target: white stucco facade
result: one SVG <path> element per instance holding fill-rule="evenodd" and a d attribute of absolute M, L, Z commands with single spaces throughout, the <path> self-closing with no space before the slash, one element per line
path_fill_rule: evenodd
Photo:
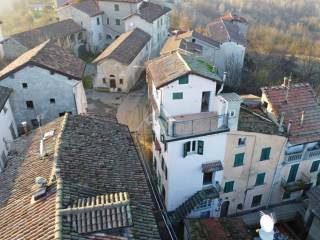
<path fill-rule="evenodd" d="M 153 168 L 157 177 L 159 190 L 161 193 L 168 211 L 173 211 L 179 207 L 197 192 L 210 186 L 219 187 L 223 180 L 223 173 L 222 169 L 212 172 L 209 181 L 204 182 L 204 173 L 202 169 L 203 164 L 221 161 L 222 166 L 225 158 L 225 150 L 226 148 L 228 127 L 224 126 L 226 119 L 222 119 L 228 111 L 220 106 L 219 97 L 216 96 L 217 86 L 216 82 L 193 74 L 188 74 L 188 83 L 180 84 L 178 79 L 158 89 L 157 90 L 153 84 L 149 85 L 149 94 L 154 100 L 153 117 L 153 130 L 155 140 L 153 146 Z M 204 208 L 199 208 L 190 213 L 190 216 L 200 216 L 202 211 L 209 212 L 209 215 L 217 217 L 219 213 L 218 207 L 219 203 L 218 198 L 214 200 L 210 200 L 208 205 Z M 198 126 L 203 124 L 204 128 L 201 134 L 197 134 L 196 130 L 190 132 L 185 128 L 180 133 L 184 135 L 174 135 L 175 130 L 170 130 L 173 124 L 177 124 L 172 128 L 178 130 L 179 124 L 188 124 L 189 121 L 194 121 L 194 124 Z M 208 104 L 207 108 L 203 110 L 203 96 L 204 92 L 210 92 L 210 96 L 207 96 Z M 210 128 L 206 129 L 205 126 L 208 119 L 216 124 L 215 129 Z M 174 93 L 182 93 L 182 99 L 173 99 Z M 185 145 L 191 143 L 190 152 L 185 153 Z M 179 122 L 178 118 L 188 118 L 192 116 L 191 120 L 183 120 Z M 202 142 L 203 149 L 200 152 L 198 148 L 202 145 L 198 142 Z M 214 114 L 203 118 L 204 114 Z"/>
<path fill-rule="evenodd" d="M 152 23 L 147 21 L 143 19 L 139 16 L 137 15 L 133 15 L 129 17 L 124 20 L 125 30 L 125 31 L 129 31 L 134 29 L 138 27 L 144 31 L 151 35 L 152 39 L 151 46 L 153 55 L 159 52 L 164 43 L 168 36 L 169 21 L 168 12 L 157 19 L 155 19 Z"/>
<path fill-rule="evenodd" d="M 109 0 L 111 1 L 99 1 L 98 3 L 100 8 L 104 13 L 103 18 L 103 22 L 104 30 L 105 34 L 109 35 L 109 40 L 111 41 L 122 33 L 125 32 L 125 26 L 123 20 L 126 17 L 130 15 L 135 12 L 138 8 L 139 3 L 133 3 L 127 2 L 115 1 Z"/>
<path fill-rule="evenodd" d="M 12 107 L 17 126 L 19 127 L 22 122 L 26 121 L 29 128 L 32 128 L 32 120 L 35 121 L 40 114 L 41 118 L 41 122 L 44 123 L 48 122 L 58 117 L 65 112 L 69 112 L 73 114 L 78 114 L 85 113 L 87 108 L 87 102 L 83 87 L 82 82 L 78 80 L 72 79 L 60 74 L 51 72 L 50 71 L 36 66 L 28 65 L 23 68 L 1 80 L 0 85 L 13 89 L 11 96 Z"/>
<path fill-rule="evenodd" d="M 18 136 L 18 132 L 16 126 L 9 98 L 5 104 L 3 108 L 0 112 L 0 173 L 1 173 L 6 164 L 7 160 L 7 156 L 10 149 L 10 145 L 13 140 Z"/>

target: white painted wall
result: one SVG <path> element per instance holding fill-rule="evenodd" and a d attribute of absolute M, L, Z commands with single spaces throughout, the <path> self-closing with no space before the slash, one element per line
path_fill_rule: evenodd
<path fill-rule="evenodd" d="M 214 102 L 216 91 L 216 82 L 196 75 L 190 74 L 189 77 L 189 84 L 179 84 L 179 81 L 177 80 L 165 86 L 160 89 L 160 97 L 162 100 L 162 107 L 168 117 L 172 116 L 188 114 L 199 113 L 201 112 L 202 92 L 209 91 L 211 92 L 210 97 L 209 111 L 217 111 L 214 108 Z M 174 92 L 183 92 L 183 99 L 179 100 L 173 100 L 172 96 Z"/>
<path fill-rule="evenodd" d="M 107 34 L 109 34 L 114 38 L 124 32 L 125 32 L 125 26 L 123 20 L 123 19 L 131 14 L 136 11 L 138 7 L 138 3 L 132 3 L 116 1 L 98 1 L 99 6 L 102 11 L 104 11 L 103 22 L 104 27 L 106 35 Z M 119 11 L 115 11 L 114 5 L 116 4 L 120 5 L 119 6 Z M 116 19 L 120 19 L 120 25 L 116 25 Z M 108 20 L 106 19 L 109 19 L 109 23 L 108 25 Z"/>
<path fill-rule="evenodd" d="M 159 53 L 160 49 L 164 43 L 168 36 L 169 20 L 168 13 L 164 15 L 150 23 L 146 21 L 140 17 L 136 15 L 134 15 L 124 20 L 125 27 L 125 31 L 129 31 L 132 30 L 137 27 L 143 30 L 148 33 L 152 36 L 152 53 L 154 54 Z"/>
<path fill-rule="evenodd" d="M 8 99 L 3 109 L 1 110 L 0 115 L 0 173 L 5 165 L 5 164 L 2 159 L 2 156 L 3 152 L 6 158 L 10 149 L 10 143 L 15 139 L 13 138 L 18 136 L 18 134 L 14 118 L 13 115 L 12 110 L 9 99 Z M 10 130 L 10 125 L 12 124 L 13 125 L 15 136 L 13 136 Z M 6 112 L 3 110 L 6 109 Z"/>
<path fill-rule="evenodd" d="M 166 189 L 166 196 L 165 203 L 168 211 L 172 211 L 182 204 L 198 191 L 203 188 L 203 181 L 202 164 L 218 160 L 223 161 L 225 152 L 220 149 L 225 149 L 226 139 L 226 133 L 221 133 L 219 134 L 215 134 L 192 138 L 192 137 L 185 140 L 176 141 L 167 143 L 168 146 L 167 151 L 164 151 L 164 147 L 161 143 L 162 152 L 161 156 L 164 158 L 168 171 L 168 180 L 165 180 L 164 173 L 161 168 L 161 157 L 156 154 L 154 156 L 157 160 L 158 171 L 161 177 L 161 181 Z M 183 143 L 193 140 L 197 141 L 200 140 L 204 141 L 204 151 L 203 155 L 194 154 L 183 157 Z M 218 171 L 214 176 L 213 183 L 217 181 L 221 183 L 222 179 L 222 171 Z M 160 139 L 159 129 L 156 125 L 155 130 L 157 139 Z"/>

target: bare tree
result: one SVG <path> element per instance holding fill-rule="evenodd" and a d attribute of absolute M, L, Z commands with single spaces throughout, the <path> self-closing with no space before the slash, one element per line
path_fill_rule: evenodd
<path fill-rule="evenodd" d="M 226 81 L 226 85 L 227 85 L 235 89 L 238 89 L 240 85 L 241 81 L 242 71 L 242 65 L 233 54 L 231 56 L 227 57 L 227 58 L 225 61 L 225 70 L 228 74 L 227 80 Z"/>

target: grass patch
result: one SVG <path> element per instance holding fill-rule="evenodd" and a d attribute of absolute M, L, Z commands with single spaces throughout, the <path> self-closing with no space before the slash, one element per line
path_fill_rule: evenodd
<path fill-rule="evenodd" d="M 107 88 L 97 87 L 99 88 L 95 88 L 96 91 L 101 92 L 110 92 L 110 90 L 111 89 Z"/>
<path fill-rule="evenodd" d="M 85 76 L 83 79 L 83 85 L 85 89 L 92 89 L 93 87 L 93 80 L 91 76 Z"/>

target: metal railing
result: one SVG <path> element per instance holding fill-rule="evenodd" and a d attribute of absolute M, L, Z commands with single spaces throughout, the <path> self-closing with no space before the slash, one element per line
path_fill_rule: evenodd
<path fill-rule="evenodd" d="M 228 128 L 228 115 L 221 115 L 213 116 L 201 117 L 201 112 L 198 118 L 187 120 L 177 120 L 173 118 L 168 118 L 162 113 L 160 115 L 161 123 L 167 135 L 171 137 L 181 137 L 191 135 L 201 134 L 211 132 L 222 130 Z"/>
<path fill-rule="evenodd" d="M 286 163 L 290 163 L 299 161 L 308 160 L 319 159 L 320 157 L 320 149 L 315 149 L 317 150 L 309 150 L 297 153 L 290 154 L 286 154 L 285 157 L 285 161 Z"/>

